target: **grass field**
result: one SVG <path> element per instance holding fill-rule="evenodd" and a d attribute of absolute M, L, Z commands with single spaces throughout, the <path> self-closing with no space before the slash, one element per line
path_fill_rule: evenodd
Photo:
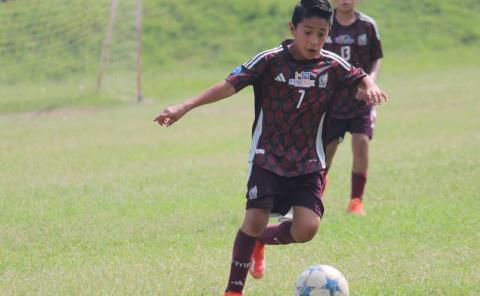
<path fill-rule="evenodd" d="M 0 30 L 0 99 L 0 295 L 132 295 L 199 296 L 221 295 L 227 280 L 233 240 L 243 217 L 245 184 L 253 107 L 251 90 L 211 106 L 201 107 L 167 130 L 153 124 L 152 120 L 164 106 L 188 97 L 224 77 L 234 67 L 252 57 L 258 50 L 273 47 L 288 34 L 286 25 L 292 10 L 283 0 L 206 1 L 166 0 L 145 0 L 143 37 L 145 104 L 105 94 L 92 94 L 96 80 L 96 71 L 89 75 L 73 71 L 72 64 L 96 70 L 103 32 L 105 1 L 87 0 L 72 6 L 64 1 L 0 2 L 0 18 L 5 24 Z M 350 284 L 351 295 L 447 295 L 480 295 L 480 132 L 480 97 L 478 52 L 480 48 L 479 0 L 467 0 L 460 4 L 446 0 L 402 1 L 361 1 L 359 8 L 378 20 L 386 56 L 382 63 L 381 84 L 391 97 L 389 104 L 380 107 L 377 127 L 371 149 L 371 164 L 365 200 L 368 217 L 354 217 L 344 214 L 350 191 L 351 156 L 348 137 L 335 159 L 325 200 L 326 212 L 318 235 L 310 243 L 268 248 L 268 272 L 262 281 L 248 280 L 245 296 L 292 296 L 296 276 L 310 264 L 331 264 L 342 271 Z M 44 52 L 36 41 L 46 41 L 49 60 L 36 55 Z M 119 81 L 114 86 L 134 90 L 132 78 L 131 86 Z M 123 41 L 134 41 L 119 33 Z"/>
<path fill-rule="evenodd" d="M 165 104 L 122 105 L 114 107 L 60 109 L 45 113 L 0 114 L 0 295 L 221 295 L 226 283 L 233 239 L 243 217 L 245 183 L 251 122 L 253 113 L 251 93 L 247 91 L 231 99 L 198 110 L 167 130 L 156 126 L 151 121 Z M 342 145 L 331 172 L 331 181 L 325 197 L 326 213 L 317 237 L 311 243 L 268 248 L 268 272 L 262 281 L 247 280 L 246 295 L 292 295 L 295 278 L 307 266 L 319 263 L 334 265 L 348 278 L 352 295 L 480 295 L 480 253 L 477 248 L 480 237 L 480 133 L 479 68 L 472 65 L 448 69 L 419 71 L 415 74 L 385 72 L 381 82 L 392 98 L 390 103 L 379 108 L 379 119 L 372 147 L 372 159 L 366 195 L 367 217 L 349 217 L 343 212 L 348 200 L 351 155 L 348 140 Z M 179 100 L 205 84 L 192 82 L 192 86 L 163 93 L 168 102 Z M 199 74 L 206 82 L 221 79 L 228 70 Z"/>

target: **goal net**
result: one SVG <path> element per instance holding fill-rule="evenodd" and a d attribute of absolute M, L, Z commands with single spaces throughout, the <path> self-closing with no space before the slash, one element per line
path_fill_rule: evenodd
<path fill-rule="evenodd" d="M 122 100 L 131 100 L 142 95 L 139 86 L 140 55 L 140 28 L 141 0 L 84 0 L 80 1 L 62 0 L 0 0 L 0 106 L 8 110 L 8 104 L 36 106 L 46 108 L 84 97 L 106 97 Z"/>

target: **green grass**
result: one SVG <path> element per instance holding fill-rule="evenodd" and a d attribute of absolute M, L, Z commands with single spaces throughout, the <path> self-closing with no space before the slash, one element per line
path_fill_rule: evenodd
<path fill-rule="evenodd" d="M 251 93 L 246 91 L 236 97 L 195 111 L 167 130 L 154 125 L 151 120 L 163 107 L 164 103 L 81 109 L 61 109 L 45 113 L 0 115 L 0 275 L 1 295 L 221 295 L 226 283 L 233 239 L 243 217 L 246 164 L 253 110 Z M 480 295 L 479 211 L 480 171 L 479 101 L 478 68 L 473 65 L 445 69 L 427 69 L 420 72 L 390 71 L 385 67 L 381 83 L 391 96 L 392 102 L 379 108 L 378 124 L 371 150 L 372 159 L 366 195 L 367 217 L 348 217 L 344 211 L 348 199 L 351 155 L 348 140 L 341 146 L 330 175 L 331 179 L 325 200 L 326 212 L 319 233 L 311 243 L 268 248 L 268 273 L 262 281 L 247 280 L 246 295 L 292 295 L 295 278 L 307 266 L 318 263 L 334 265 L 348 278 L 352 295 Z M 169 77 L 170 89 L 149 85 L 152 92 L 163 92 L 163 103 L 177 101 L 224 76 L 229 69 Z"/>
<path fill-rule="evenodd" d="M 121 105 L 135 100 L 135 44 L 133 20 L 134 1 L 120 2 L 112 47 L 111 62 L 105 74 L 106 81 L 120 70 L 131 77 L 103 85 L 108 95 L 95 93 L 96 77 L 102 42 L 105 32 L 109 7 L 108 2 L 87 0 L 72 4 L 60 0 L 42 2 L 29 0 L 21 3 L 17 1 L 0 2 L 0 89 L 0 113 L 19 112 L 67 107 Z M 257 1 L 253 0 L 235 1 L 211 0 L 197 1 L 175 0 L 144 0 L 143 37 L 144 95 L 148 98 L 170 101 L 177 96 L 192 94 L 215 80 L 222 79 L 229 70 L 246 61 L 260 51 L 273 47 L 289 35 L 287 26 L 295 1 L 288 3 L 282 0 Z M 380 28 L 385 55 L 385 69 L 389 74 L 408 71 L 429 71 L 433 69 L 447 69 L 470 63 L 478 65 L 477 53 L 480 49 L 479 2 L 475 0 L 462 1 L 462 5 L 446 0 L 402 1 L 379 0 L 375 1 L 360 1 L 358 9 L 374 17 Z"/>
<path fill-rule="evenodd" d="M 79 107 L 111 107 L 134 102 L 133 94 L 126 99 L 120 96 L 99 92 L 92 90 L 94 85 L 93 80 L 79 79 L 74 79 L 70 81 L 56 82 L 45 82 L 41 83 L 33 82 L 25 82 L 3 87 L 2 92 L 3 97 L 0 101 L 0 113 L 39 112 L 68 107 L 78 108 Z"/>
<path fill-rule="evenodd" d="M 164 1 L 145 1 L 145 30 L 144 41 L 146 56 L 146 67 L 151 69 L 160 66 L 164 69 L 188 68 L 193 64 L 209 68 L 214 64 L 227 65 L 249 58 L 261 50 L 274 47 L 284 38 L 289 37 L 287 24 L 291 18 L 293 7 L 297 1 L 272 0 L 259 2 L 254 0 L 234 1 L 210 0 L 206 1 L 166 0 Z M 409 0 L 377 0 L 375 1 L 359 1 L 358 9 L 375 18 L 379 26 L 384 47 L 387 53 L 395 52 L 412 55 L 462 47 L 480 48 L 480 27 L 477 22 L 480 11 L 480 3 L 476 0 L 464 0 L 461 4 L 446 0 L 425 0 L 421 1 Z"/>
<path fill-rule="evenodd" d="M 143 32 L 144 62 L 146 69 L 176 70 L 180 67 L 188 69 L 194 65 L 211 68 L 212 64 L 227 66 L 252 56 L 257 52 L 277 45 L 280 40 L 289 36 L 288 25 L 296 1 L 273 0 L 263 1 L 250 0 L 236 1 L 210 0 L 198 1 L 176 0 L 144 0 Z M 63 78 L 65 70 L 81 73 L 92 70 L 95 75 L 102 42 L 109 12 L 109 1 L 87 0 L 71 3 L 59 0 L 45 1 L 24 0 L 20 5 L 17 1 L 0 2 L 0 51 L 2 55 L 0 74 L 2 81 L 22 78 L 32 70 L 38 71 L 36 78 L 43 76 Z M 377 0 L 373 1 L 359 1 L 358 9 L 375 18 L 379 26 L 385 51 L 413 54 L 463 47 L 480 48 L 480 28 L 478 21 L 480 6 L 478 0 L 465 0 L 460 3 L 446 0 L 402 0 Z M 135 39 L 122 25 L 128 23 L 133 26 L 134 1 L 119 2 L 118 24 L 115 33 L 119 35 L 112 45 L 124 44 L 125 39 Z M 43 52 L 45 44 L 49 50 Z"/>
<path fill-rule="evenodd" d="M 227 279 L 232 243 L 243 216 L 245 182 L 253 106 L 251 89 L 223 102 L 197 110 L 168 130 L 153 125 L 152 119 L 166 105 L 188 97 L 225 77 L 229 71 L 260 50 L 274 46 L 287 35 L 286 25 L 292 9 L 282 1 L 153 1 L 145 1 L 144 35 L 146 104 L 132 104 L 115 97 L 92 95 L 67 84 L 49 81 L 3 81 L 0 108 L 0 295 L 221 295 Z M 479 65 L 477 58 L 480 36 L 478 23 L 479 2 L 474 0 L 457 3 L 436 0 L 414 1 L 362 1 L 359 8 L 376 18 L 381 30 L 386 58 L 382 65 L 381 84 L 391 97 L 391 103 L 379 108 L 379 119 L 371 149 L 372 158 L 366 195 L 367 217 L 350 217 L 343 213 L 348 200 L 351 156 L 348 139 L 340 148 L 330 175 L 331 179 L 325 200 L 326 213 L 317 237 L 311 243 L 268 248 L 268 273 L 263 281 L 247 280 L 246 296 L 292 295 L 295 278 L 307 266 L 319 263 L 334 265 L 347 276 L 353 295 L 480 295 L 479 211 L 480 147 Z M 60 45 L 61 51 L 50 70 L 61 69 L 76 61 L 67 45 Z M 6 24 L 16 25 L 15 18 L 34 19 L 37 12 L 25 6 L 24 14 L 2 14 Z M 7 52 L 1 61 L 13 70 L 18 52 Z M 49 30 L 13 32 L 24 39 L 34 32 L 42 41 Z M 63 24 L 66 15 L 51 15 L 52 24 Z M 87 28 L 74 32 L 93 36 L 99 29 Z M 39 62 L 33 52 L 20 57 Z M 93 88 L 96 77 L 89 75 L 87 84 Z M 85 49 L 96 48 L 91 37 Z M 84 67 L 96 69 L 95 65 L 87 63 Z"/>

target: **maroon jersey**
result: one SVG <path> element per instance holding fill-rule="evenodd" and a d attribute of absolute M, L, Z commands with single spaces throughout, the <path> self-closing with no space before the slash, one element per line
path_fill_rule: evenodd
<path fill-rule="evenodd" d="M 253 85 L 255 98 L 255 118 L 252 129 L 253 136 L 249 159 L 250 162 L 279 175 L 289 177 L 307 174 L 319 171 L 325 167 L 324 134 L 325 113 L 330 106 L 330 101 L 335 88 L 341 86 L 356 85 L 357 81 L 366 75 L 362 69 L 354 67 L 336 54 L 322 50 L 320 58 L 306 61 L 295 60 L 287 47 L 293 41 L 287 40 L 277 47 L 260 53 L 246 63 L 236 68 L 226 79 L 238 91 L 249 85 Z"/>
<path fill-rule="evenodd" d="M 342 26 L 335 18 L 328 38 L 324 46 L 325 49 L 336 53 L 355 66 L 362 68 L 365 72 L 370 73 L 372 64 L 374 61 L 383 57 L 382 47 L 377 27 L 373 19 L 361 13 L 356 12 L 357 20 L 349 26 Z M 351 87 L 342 89 L 334 93 L 337 98 L 333 102 L 331 117 L 344 119 L 356 117 L 369 112 L 372 107 L 355 98 L 356 88 Z"/>

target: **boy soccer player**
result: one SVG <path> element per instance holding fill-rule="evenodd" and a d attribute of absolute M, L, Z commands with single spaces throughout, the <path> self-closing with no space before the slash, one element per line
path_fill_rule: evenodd
<path fill-rule="evenodd" d="M 351 179 L 351 198 L 346 212 L 365 215 L 362 199 L 367 179 L 369 141 L 372 139 L 376 115 L 374 108 L 358 99 L 364 96 L 364 92 L 353 87 L 347 87 L 335 92 L 328 124 L 326 139 L 327 145 L 325 179 L 338 146 L 344 138 L 346 132 L 350 132 L 352 136 L 352 145 L 353 159 Z M 335 9 L 333 23 L 329 37 L 324 45 L 324 49 L 337 53 L 350 63 L 363 69 L 375 81 L 380 67 L 380 60 L 383 56 L 382 48 L 378 31 L 375 21 L 371 18 L 355 10 L 356 0 L 334 0 Z"/>
<path fill-rule="evenodd" d="M 253 85 L 255 98 L 255 116 L 249 161 L 250 165 L 246 196 L 247 200 L 244 219 L 234 242 L 229 278 L 224 296 L 237 296 L 242 294 L 248 271 L 255 278 L 261 278 L 265 270 L 265 244 L 273 245 L 308 242 L 317 232 L 324 209 L 320 196 L 323 185 L 322 172 L 326 166 L 324 148 L 326 113 L 331 101 L 334 88 L 349 85 L 361 87 L 365 93 L 361 98 L 371 105 L 388 99 L 386 95 L 362 69 L 354 67 L 337 55 L 322 49 L 330 29 L 333 10 L 327 0 L 303 0 L 296 5 L 289 26 L 294 39 L 284 41 L 277 47 L 262 52 L 234 70 L 226 79 L 198 95 L 180 104 L 168 107 L 154 119 L 161 126 L 170 126 L 195 107 L 214 102 L 232 95 L 249 85 Z M 284 214 L 293 206 L 293 220 L 267 227 L 270 212 Z"/>

